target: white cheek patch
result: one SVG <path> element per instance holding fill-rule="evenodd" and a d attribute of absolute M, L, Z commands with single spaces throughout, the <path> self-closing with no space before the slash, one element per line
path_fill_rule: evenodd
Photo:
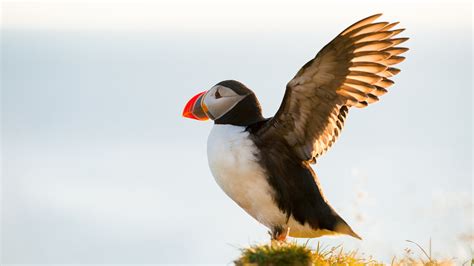
<path fill-rule="evenodd" d="M 220 95 L 223 97 L 226 97 L 237 96 L 239 95 L 232 90 L 232 89 L 222 86 L 215 86 L 216 90 L 218 90 Z"/>
<path fill-rule="evenodd" d="M 234 107 L 243 99 L 247 96 L 245 95 L 239 95 L 234 92 L 230 89 L 222 86 L 214 86 L 206 95 L 203 101 L 204 105 L 205 104 L 210 115 L 215 120 L 223 116 Z M 215 94 L 217 89 L 219 90 L 220 98 L 216 98 Z"/>

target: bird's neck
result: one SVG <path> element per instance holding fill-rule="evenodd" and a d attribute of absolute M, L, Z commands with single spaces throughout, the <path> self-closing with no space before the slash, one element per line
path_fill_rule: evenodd
<path fill-rule="evenodd" d="M 224 124 L 240 126 L 248 126 L 261 121 L 265 120 L 261 112 L 261 108 L 259 103 L 254 94 L 251 94 L 246 97 L 227 113 L 221 117 L 215 120 L 215 124 Z"/>

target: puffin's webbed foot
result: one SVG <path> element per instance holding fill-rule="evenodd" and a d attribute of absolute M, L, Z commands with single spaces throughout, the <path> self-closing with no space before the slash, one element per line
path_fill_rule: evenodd
<path fill-rule="evenodd" d="M 286 241 L 286 239 L 289 234 L 289 232 L 290 228 L 286 226 L 286 227 L 281 226 L 277 226 L 272 229 L 272 231 L 267 232 L 270 234 L 272 243 L 274 241 L 282 242 Z"/>

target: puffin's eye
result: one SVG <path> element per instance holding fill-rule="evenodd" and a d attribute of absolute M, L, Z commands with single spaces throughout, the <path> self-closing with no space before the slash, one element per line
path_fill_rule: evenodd
<path fill-rule="evenodd" d="M 222 97 L 219 92 L 219 90 L 216 90 L 215 94 L 215 98 L 218 99 Z"/>

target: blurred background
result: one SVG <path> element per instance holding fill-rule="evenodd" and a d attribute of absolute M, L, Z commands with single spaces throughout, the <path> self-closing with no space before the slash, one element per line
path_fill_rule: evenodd
<path fill-rule="evenodd" d="M 328 42 L 347 26 L 360 19 L 378 12 L 385 13 L 380 20 L 401 21 L 400 27 L 408 28 L 402 35 L 412 38 L 405 45 L 410 49 L 393 86 L 380 102 L 364 109 L 351 110 L 341 137 L 329 152 L 314 166 L 327 197 L 334 207 L 365 240 L 359 241 L 348 237 L 322 238 L 309 241 L 312 246 L 319 241 L 328 246 L 343 244 L 345 249 L 354 249 L 389 263 L 394 255 L 403 256 L 405 247 L 421 254 L 409 239 L 427 248 L 431 238 L 434 257 L 455 258 L 460 264 L 470 258 L 473 250 L 472 117 L 472 1 L 340 1 L 184 1 L 1 1 L 1 145 L 2 165 L 1 264 L 106 263 L 178 263 L 227 264 L 239 256 L 239 248 L 268 241 L 267 229 L 257 223 L 224 194 L 213 179 L 207 165 L 206 142 L 212 124 L 181 118 L 181 111 L 189 97 L 225 79 L 237 79 L 254 90 L 262 104 L 266 116 L 272 116 L 279 107 L 286 84 L 303 64 L 310 59 Z"/>

